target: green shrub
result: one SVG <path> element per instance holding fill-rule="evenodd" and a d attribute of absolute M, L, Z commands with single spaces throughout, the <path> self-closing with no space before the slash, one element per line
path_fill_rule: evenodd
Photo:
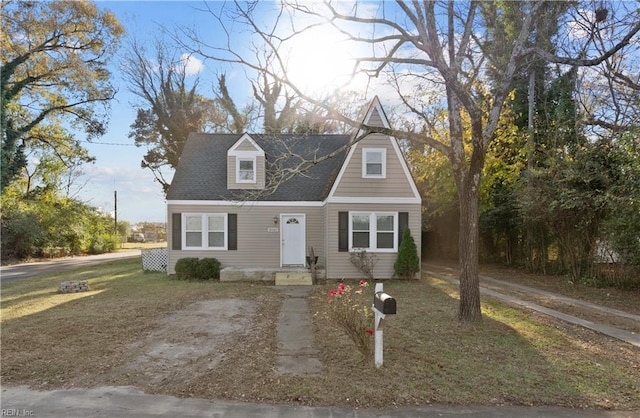
<path fill-rule="evenodd" d="M 196 279 L 205 280 L 218 280 L 220 277 L 220 270 L 221 264 L 216 258 L 208 258 L 200 259 L 193 257 L 180 258 L 176 263 L 175 268 L 177 278 L 183 280 L 192 280 Z"/>
<path fill-rule="evenodd" d="M 402 242 L 399 249 L 397 259 L 394 265 L 394 271 L 397 276 L 404 278 L 413 278 L 416 273 L 420 270 L 419 260 L 415 243 L 410 231 L 409 228 L 404 228 Z"/>
<path fill-rule="evenodd" d="M 205 258 L 198 261 L 197 273 L 198 279 L 208 280 L 210 279 L 215 280 L 219 280 L 220 276 L 220 269 L 221 265 L 219 261 L 215 258 Z"/>
<path fill-rule="evenodd" d="M 115 251 L 118 247 L 120 242 L 118 235 L 106 233 L 102 233 L 95 236 L 92 236 L 89 240 L 89 247 L 86 251 L 90 254 L 101 254 L 110 252 Z"/>
<path fill-rule="evenodd" d="M 187 257 L 179 259 L 176 263 L 175 268 L 177 278 L 183 280 L 189 280 L 198 278 L 198 273 L 199 259 L 194 257 Z"/>
<path fill-rule="evenodd" d="M 17 212 L 11 213 L 7 216 L 6 210 L 1 219 L 2 228 L 0 236 L 2 241 L 2 257 L 13 256 L 20 258 L 26 258 L 33 255 L 46 239 L 46 233 L 42 228 L 37 218 L 34 214 L 27 212 Z"/>

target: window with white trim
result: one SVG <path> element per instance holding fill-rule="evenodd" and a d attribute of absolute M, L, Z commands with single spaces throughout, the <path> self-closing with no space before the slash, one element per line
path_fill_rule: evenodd
<path fill-rule="evenodd" d="M 236 183 L 256 183 L 256 157 L 236 157 Z"/>
<path fill-rule="evenodd" d="M 398 212 L 349 212 L 349 250 L 366 250 L 372 252 L 397 252 L 398 230 Z"/>
<path fill-rule="evenodd" d="M 386 178 L 386 149 L 382 148 L 363 148 L 362 178 Z"/>
<path fill-rule="evenodd" d="M 183 250 L 226 250 L 227 246 L 227 214 L 203 214 L 183 213 Z"/>

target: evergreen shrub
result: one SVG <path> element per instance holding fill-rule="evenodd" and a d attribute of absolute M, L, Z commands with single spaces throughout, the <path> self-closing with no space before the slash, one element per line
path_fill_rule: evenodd
<path fill-rule="evenodd" d="M 394 271 L 396 276 L 409 279 L 414 277 L 414 275 L 420 271 L 419 259 L 415 242 L 408 227 L 403 230 L 403 236 L 396 261 L 394 264 Z"/>

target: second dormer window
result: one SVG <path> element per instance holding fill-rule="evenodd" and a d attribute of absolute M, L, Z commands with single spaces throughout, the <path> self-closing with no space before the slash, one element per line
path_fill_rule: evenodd
<path fill-rule="evenodd" d="M 255 183 L 256 179 L 255 166 L 255 158 L 237 158 L 237 183 Z"/>

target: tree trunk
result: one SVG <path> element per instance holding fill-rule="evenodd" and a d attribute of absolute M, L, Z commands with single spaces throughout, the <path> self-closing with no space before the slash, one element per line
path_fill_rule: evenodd
<path fill-rule="evenodd" d="M 480 173 L 473 173 L 473 169 L 460 195 L 459 204 L 460 209 L 459 242 L 460 288 L 459 320 L 467 322 L 477 322 L 482 320 L 480 303 L 479 280 L 479 229 Z"/>

